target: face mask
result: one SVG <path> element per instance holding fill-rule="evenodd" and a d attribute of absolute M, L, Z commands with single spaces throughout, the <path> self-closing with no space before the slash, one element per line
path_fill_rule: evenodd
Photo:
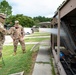
<path fill-rule="evenodd" d="M 15 29 L 18 29 L 20 27 L 15 27 Z"/>

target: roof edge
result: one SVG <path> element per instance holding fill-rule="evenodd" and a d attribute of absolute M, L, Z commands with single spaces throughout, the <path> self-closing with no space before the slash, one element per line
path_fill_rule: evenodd
<path fill-rule="evenodd" d="M 66 0 L 64 1 L 63 1 L 61 5 L 57 8 L 57 12 L 56 10 L 54 17 L 53 15 L 54 18 L 58 13 L 58 10 L 60 10 L 71 0 Z"/>

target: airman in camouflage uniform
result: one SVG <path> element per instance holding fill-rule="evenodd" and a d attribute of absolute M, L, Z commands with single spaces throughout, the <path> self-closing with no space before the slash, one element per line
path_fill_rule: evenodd
<path fill-rule="evenodd" d="M 21 43 L 23 54 L 25 51 L 25 46 L 24 37 L 25 35 L 23 27 L 19 24 L 19 21 L 15 21 L 15 23 L 14 27 L 12 27 L 10 28 L 11 36 L 13 40 L 14 50 L 14 56 L 16 54 L 18 42 L 20 42 L 20 45 Z"/>
<path fill-rule="evenodd" d="M 3 24 L 4 24 L 6 16 L 4 15 L 6 14 L 0 13 L 0 57 L 1 59 L 2 55 L 3 44 L 5 40 L 6 29 L 5 29 Z"/>

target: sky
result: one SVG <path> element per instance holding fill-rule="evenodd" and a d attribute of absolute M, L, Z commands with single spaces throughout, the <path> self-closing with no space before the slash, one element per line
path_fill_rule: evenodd
<path fill-rule="evenodd" d="M 5 0 L 8 1 L 9 5 L 12 6 L 12 14 L 14 15 L 18 14 L 22 14 L 26 16 L 34 17 L 41 16 L 49 17 L 49 18 L 53 17 L 55 12 L 60 4 L 63 4 L 61 3 L 65 0 Z"/>

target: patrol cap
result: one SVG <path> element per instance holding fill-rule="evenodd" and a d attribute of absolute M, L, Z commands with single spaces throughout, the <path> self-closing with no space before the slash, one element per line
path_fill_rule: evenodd
<path fill-rule="evenodd" d="M 19 23 L 18 19 L 17 21 L 16 19 L 15 23 Z"/>
<path fill-rule="evenodd" d="M 0 13 L 0 18 L 5 19 L 6 17 L 7 16 L 3 13 Z"/>

